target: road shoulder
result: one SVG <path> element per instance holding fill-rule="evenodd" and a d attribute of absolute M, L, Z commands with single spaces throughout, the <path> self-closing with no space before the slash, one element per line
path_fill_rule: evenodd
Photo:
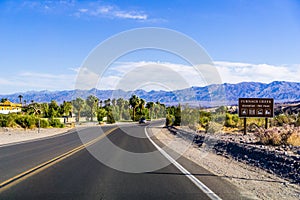
<path fill-rule="evenodd" d="M 173 140 L 178 140 L 178 137 L 172 134 L 165 128 L 157 128 L 151 129 L 155 138 L 155 142 L 161 146 L 167 146 L 178 152 L 182 152 L 182 148 L 190 147 L 184 150 L 183 156 L 177 160 L 192 173 L 198 175 L 197 177 L 205 184 L 209 187 L 217 183 L 218 187 L 216 189 L 223 193 L 221 197 L 226 195 L 237 196 L 241 195 L 242 199 L 284 199 L 282 198 L 291 199 L 299 199 L 300 192 L 299 185 L 290 184 L 286 184 L 286 181 L 278 177 L 268 173 L 263 170 L 248 165 L 213 153 L 209 151 L 204 151 L 203 149 L 193 145 L 189 142 L 182 139 L 182 145 L 170 146 Z M 226 189 L 222 188 L 226 186 L 226 182 L 230 182 L 231 188 Z M 236 188 L 240 193 L 239 195 L 235 192 Z M 218 194 L 219 191 L 214 191 Z M 223 186 L 222 182 L 225 181 Z M 223 180 L 218 182 L 217 180 Z M 228 192 L 228 194 L 224 193 Z"/>

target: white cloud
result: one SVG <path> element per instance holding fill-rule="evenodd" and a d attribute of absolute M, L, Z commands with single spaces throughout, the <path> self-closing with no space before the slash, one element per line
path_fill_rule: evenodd
<path fill-rule="evenodd" d="M 218 62 L 214 62 L 216 67 L 219 72 L 223 82 L 229 83 L 250 82 L 258 82 L 269 83 L 273 81 L 283 81 L 300 82 L 300 76 L 299 78 L 300 70 L 300 65 L 281 65 L 257 64 L 244 63 L 232 62 L 228 62 L 220 61 Z"/>
<path fill-rule="evenodd" d="M 78 73 L 80 71 L 80 67 L 74 68 L 71 67 L 69 68 L 68 69 L 76 73 Z"/>
<path fill-rule="evenodd" d="M 19 92 L 23 92 L 31 90 L 53 90 L 51 91 L 58 90 L 63 90 L 74 89 L 75 77 L 77 76 L 74 74 L 51 74 L 32 72 L 27 72 L 23 73 L 20 73 L 13 76 L 7 77 L 0 77 L 0 81 L 1 85 L 0 94 L 3 94 Z"/>
<path fill-rule="evenodd" d="M 102 5 L 94 6 L 94 4 L 91 8 L 87 9 L 86 8 L 84 9 L 82 8 L 77 10 L 79 11 L 74 14 L 78 17 L 85 16 L 103 17 L 114 18 L 124 19 L 143 20 L 147 20 L 149 16 L 142 11 L 132 10 L 125 10 L 118 8 L 120 7 L 109 5 Z"/>
<path fill-rule="evenodd" d="M 214 62 L 215 69 L 214 67 L 206 65 L 198 66 L 199 73 L 193 67 L 181 64 L 167 63 L 140 61 L 142 62 L 123 62 L 115 63 L 110 67 L 106 73 L 110 75 L 111 83 L 115 83 L 115 85 L 111 84 L 109 86 L 114 88 L 123 87 L 124 90 L 128 86 L 122 79 L 133 79 L 137 82 L 140 82 L 143 86 L 143 81 L 147 82 L 147 80 L 157 76 L 157 77 L 161 78 L 161 82 L 169 83 L 166 79 L 178 81 L 181 77 L 189 86 L 204 86 L 208 84 L 219 83 L 229 83 L 252 82 L 256 82 L 269 83 L 275 81 L 283 81 L 300 82 L 300 64 L 290 65 L 283 65 L 255 64 L 236 62 L 228 62 L 220 61 Z M 187 85 L 182 86 L 179 82 L 175 86 L 173 83 L 173 88 L 179 89 L 183 88 Z M 158 75 L 162 74 L 165 73 L 165 79 L 164 79 Z M 174 78 L 177 73 L 180 77 Z M 152 67 L 154 70 L 147 69 Z M 170 75 L 171 70 L 174 74 Z M 105 79 L 105 82 L 108 81 L 110 79 Z M 103 88 L 107 86 L 104 83 Z M 215 77 L 219 75 L 221 78 Z"/>
<path fill-rule="evenodd" d="M 148 16 L 145 14 L 134 13 L 130 12 L 119 11 L 112 13 L 115 14 L 113 15 L 119 18 L 130 19 L 145 20 L 147 20 Z"/>
<path fill-rule="evenodd" d="M 142 61 L 140 62 L 117 62 L 110 66 L 102 77 L 90 71 L 86 68 L 68 68 L 72 73 L 60 74 L 56 74 L 33 72 L 29 72 L 19 73 L 12 77 L 0 77 L 0 83 L 1 85 L 0 94 L 34 90 L 67 90 L 76 88 L 83 89 L 89 89 L 93 88 L 104 89 L 117 89 L 132 90 L 141 88 L 148 90 L 170 90 L 181 89 L 193 86 L 204 86 L 213 83 L 215 74 L 210 66 L 199 66 L 200 72 L 196 71 L 194 67 L 181 64 L 154 62 Z M 280 66 L 264 64 L 256 64 L 218 61 L 214 63 L 218 73 L 219 73 L 223 83 L 256 82 L 269 83 L 273 81 L 283 81 L 300 82 L 300 64 L 290 65 L 280 65 Z"/>
<path fill-rule="evenodd" d="M 196 85 L 204 86 L 206 81 L 202 77 L 195 69 L 194 67 L 180 64 L 167 63 L 155 62 L 148 62 L 142 61 L 140 62 L 119 62 L 114 64 L 107 70 L 103 76 L 103 81 L 101 80 L 99 85 L 102 89 L 107 84 L 105 83 L 110 82 L 110 89 L 114 89 L 133 90 L 141 88 L 149 90 L 153 89 L 158 90 L 162 89 L 167 90 L 174 90 L 186 88 Z M 107 77 L 111 77 L 111 81 L 108 80 Z"/>
<path fill-rule="evenodd" d="M 57 1 L 53 1 L 50 0 L 46 1 L 25 1 L 21 4 L 16 6 L 23 9 L 24 9 L 28 8 L 38 12 L 55 13 L 74 9 L 75 3 L 75 1 L 62 1 L 64 0 Z"/>
<path fill-rule="evenodd" d="M 77 10 L 81 13 L 85 13 L 88 12 L 88 9 L 82 8 Z"/>
<path fill-rule="evenodd" d="M 111 11 L 112 9 L 113 11 L 113 7 L 111 6 L 101 6 L 98 8 L 98 12 L 102 14 L 105 14 Z"/>
<path fill-rule="evenodd" d="M 104 17 L 114 19 L 127 19 L 143 21 L 149 21 L 154 22 L 163 21 L 160 19 L 149 19 L 149 16 L 144 11 L 136 9 L 131 9 L 121 8 L 115 4 L 109 4 L 98 1 L 94 2 L 89 2 L 67 1 L 25 1 L 20 5 L 15 5 L 20 9 L 29 9 L 36 12 L 40 12 L 50 14 L 62 14 L 70 16 L 74 16 L 79 18 L 82 17 Z"/>

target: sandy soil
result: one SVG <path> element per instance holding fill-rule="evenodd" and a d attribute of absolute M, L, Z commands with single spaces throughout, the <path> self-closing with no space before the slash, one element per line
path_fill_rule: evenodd
<path fill-rule="evenodd" d="M 253 197 L 257 199 L 272 200 L 280 200 L 285 199 L 292 200 L 296 200 L 300 199 L 300 185 L 291 184 L 287 181 L 258 168 L 254 167 L 248 165 L 234 160 L 230 158 L 226 158 L 220 155 L 216 155 L 210 149 L 206 151 L 205 146 L 200 148 L 194 145 L 190 145 L 192 143 L 181 139 L 181 145 L 178 145 L 178 142 L 175 143 L 171 141 L 178 141 L 178 137 L 172 134 L 166 129 L 163 129 L 155 129 L 154 132 L 155 136 L 163 143 L 170 148 L 178 152 L 184 152 L 182 155 L 215 174 L 226 178 L 235 185 L 241 189 L 242 193 L 246 193 L 248 197 L 249 196 Z"/>
<path fill-rule="evenodd" d="M 37 129 L 29 129 L 25 130 L 21 128 L 6 128 L 0 127 L 0 146 L 13 143 L 26 141 L 33 140 L 41 138 L 49 137 L 53 136 L 67 132 L 73 128 L 41 128 L 39 133 Z M 93 126 L 99 126 L 99 124 L 95 122 L 92 122 L 88 123 L 84 123 L 80 125 L 76 125 L 76 128 L 81 128 Z M 102 125 L 111 126 L 121 124 L 129 124 L 131 123 L 123 122 L 118 122 L 120 123 L 112 124 L 104 124 Z"/>
<path fill-rule="evenodd" d="M 48 129 L 41 128 L 39 133 L 38 130 L 39 129 L 28 129 L 28 130 L 12 128 L 0 128 L 0 145 L 10 144 L 13 143 L 20 142 L 37 139 L 46 137 L 50 137 L 56 135 L 64 133 L 70 130 L 72 128 L 46 128 Z"/>

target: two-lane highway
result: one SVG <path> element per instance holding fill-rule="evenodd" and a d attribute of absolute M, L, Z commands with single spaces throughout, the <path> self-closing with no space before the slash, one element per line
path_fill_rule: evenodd
<path fill-rule="evenodd" d="M 202 191 L 181 171 L 174 164 L 170 164 L 160 169 L 153 171 L 138 173 L 130 173 L 117 170 L 104 164 L 97 159 L 85 148 L 81 148 L 71 154 L 21 178 L 5 186 L 0 189 L 0 199 L 115 199 L 211 199 Z M 44 140 L 9 146 L 0 148 L 0 173 L 2 182 L 48 160 L 57 157 L 83 144 L 76 133 L 69 134 Z M 118 127 L 113 126 L 101 127 L 107 135 L 108 140 L 103 139 L 104 137 L 95 140 L 99 135 L 99 127 L 88 128 L 78 132 L 93 141 L 88 148 L 90 151 L 94 148 L 103 147 L 108 142 L 128 152 L 141 153 L 153 152 L 158 151 L 145 135 L 145 127 L 135 124 Z M 237 189 L 226 181 L 210 173 L 184 158 L 177 160 L 184 165 L 187 169 L 190 168 L 194 174 L 222 199 L 240 199 L 244 198 L 239 193 Z M 102 149 L 99 153 L 103 155 L 110 155 L 111 161 L 118 160 L 119 165 L 123 165 L 122 153 L 118 152 L 106 152 Z M 169 161 L 161 154 L 156 157 L 146 162 L 161 162 L 162 165 Z M 132 166 L 139 163 L 131 162 Z"/>

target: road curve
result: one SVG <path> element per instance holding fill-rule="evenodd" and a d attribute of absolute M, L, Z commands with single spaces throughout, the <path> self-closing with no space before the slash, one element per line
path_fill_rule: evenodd
<path fill-rule="evenodd" d="M 60 160 L 49 166 L 42 169 L 0 189 L 0 199 L 113 199 L 211 199 L 204 193 L 179 170 L 172 164 L 168 165 L 164 168 L 149 172 L 137 173 L 130 173 L 119 171 L 105 165 L 95 158 L 87 149 L 83 149 L 64 159 Z M 83 144 L 75 131 L 74 133 L 39 141 L 4 147 L 0 147 L 0 172 L 1 182 L 46 161 L 71 150 Z M 144 126 L 133 124 L 123 126 L 112 131 L 107 137 L 111 142 L 120 148 L 130 152 L 140 153 L 153 152 L 157 150 L 145 135 Z M 222 178 L 215 176 L 182 156 L 177 161 L 192 173 L 219 196 L 223 199 L 244 199 L 235 187 Z M 80 134 L 88 135 L 89 140 L 95 139 L 99 135 L 100 127 L 94 127 L 81 130 Z M 104 145 L 105 140 L 99 140 L 89 147 L 93 148 Z M 165 162 L 167 158 L 161 157 L 155 158 L 155 162 Z M 102 128 L 105 133 L 116 126 L 109 126 Z M 116 158 L 120 156 L 118 152 L 114 152 L 112 158 Z M 161 145 L 158 141 L 153 138 L 155 142 Z"/>

